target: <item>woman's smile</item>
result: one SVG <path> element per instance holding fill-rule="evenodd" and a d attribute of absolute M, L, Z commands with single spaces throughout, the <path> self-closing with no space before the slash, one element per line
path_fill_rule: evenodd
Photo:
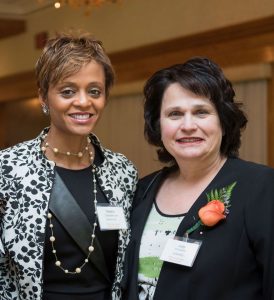
<path fill-rule="evenodd" d="M 195 145 L 199 144 L 204 141 L 204 139 L 197 137 L 184 137 L 182 138 L 176 139 L 176 142 L 183 145 Z"/>

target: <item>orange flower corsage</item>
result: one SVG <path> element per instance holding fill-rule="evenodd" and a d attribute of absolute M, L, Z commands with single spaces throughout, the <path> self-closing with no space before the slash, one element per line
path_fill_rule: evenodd
<path fill-rule="evenodd" d="M 213 226 L 219 222 L 221 220 L 226 218 L 225 211 L 225 207 L 224 203 L 219 200 L 213 200 L 209 202 L 203 207 L 199 210 L 198 214 L 202 223 L 207 226 Z"/>
<path fill-rule="evenodd" d="M 215 225 L 222 220 L 225 219 L 229 212 L 229 207 L 231 206 L 230 201 L 232 191 L 235 186 L 237 182 L 233 182 L 233 183 L 226 187 L 219 189 L 211 190 L 211 192 L 206 194 L 207 195 L 208 203 L 200 209 L 198 213 L 200 220 L 185 233 L 188 235 L 202 225 L 211 227 Z"/>

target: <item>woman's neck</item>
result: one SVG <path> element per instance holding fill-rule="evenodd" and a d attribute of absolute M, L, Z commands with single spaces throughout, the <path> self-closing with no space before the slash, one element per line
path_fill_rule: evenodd
<path fill-rule="evenodd" d="M 56 165 L 64 168 L 71 169 L 82 169 L 89 166 L 93 162 L 94 152 L 94 148 L 87 136 L 72 136 L 60 135 L 56 134 L 50 130 L 48 134 L 45 135 L 41 146 L 45 156 L 50 160 L 55 162 Z"/>
<path fill-rule="evenodd" d="M 220 158 L 210 162 L 212 163 L 202 164 L 196 167 L 192 164 L 188 165 L 188 164 L 179 165 L 179 170 L 175 173 L 171 174 L 164 182 L 160 188 L 157 195 L 156 200 L 157 204 L 161 211 L 167 214 L 177 214 L 186 213 L 204 190 L 217 174 L 224 164 L 227 158 Z"/>
<path fill-rule="evenodd" d="M 206 161 L 198 161 L 194 163 L 192 162 L 186 162 L 180 163 L 180 161 L 178 165 L 179 167 L 179 173 L 178 177 L 182 179 L 185 182 L 196 182 L 205 178 L 212 178 L 217 174 L 224 164 L 226 160 L 226 157 L 218 155 L 214 158 L 205 160 Z"/>

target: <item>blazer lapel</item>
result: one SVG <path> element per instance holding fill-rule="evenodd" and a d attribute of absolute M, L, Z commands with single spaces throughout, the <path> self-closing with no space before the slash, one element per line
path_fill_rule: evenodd
<path fill-rule="evenodd" d="M 199 219 L 198 213 L 201 207 L 202 207 L 208 203 L 206 193 L 213 189 L 220 188 L 220 182 L 224 172 L 228 172 L 227 171 L 228 166 L 229 168 L 230 162 L 228 158 L 227 160 L 223 166 L 213 179 L 201 194 L 187 213 L 185 217 L 180 224 L 177 231 L 176 235 L 179 236 L 183 236 L 186 232 L 189 229 L 196 224 Z M 193 232 L 193 234 L 197 237 L 198 235 Z"/>
<path fill-rule="evenodd" d="M 126 255 L 126 266 L 123 279 L 121 285 L 125 291 L 126 295 L 124 299 L 138 299 L 138 281 L 137 283 L 138 273 L 139 253 L 141 240 L 143 231 L 155 197 L 158 188 L 163 177 L 161 171 L 156 174 L 148 184 L 145 190 L 137 189 L 134 202 L 136 203 L 132 212 L 131 217 L 131 221 L 132 227 L 130 243 L 129 243 Z M 129 292 L 131 294 L 126 294 Z"/>
<path fill-rule="evenodd" d="M 201 207 L 207 204 L 207 198 L 206 193 L 213 189 L 220 188 L 220 183 L 222 180 L 223 174 L 227 174 L 227 170 L 230 163 L 228 158 L 227 160 L 221 169 L 201 194 L 187 213 L 185 217 L 181 222 L 175 235 L 182 237 L 186 232 L 189 229 L 196 224 L 199 219 L 198 212 Z M 171 263 L 164 262 L 161 270 L 159 276 L 157 284 L 157 288 L 154 295 L 154 300 L 162 299 L 161 294 L 162 296 L 162 290 L 165 289 L 170 280 L 178 270 L 181 270 L 181 267 L 177 268 Z M 205 233 L 201 237 L 199 228 L 193 232 L 193 237 L 191 233 L 189 238 L 205 239 Z M 187 266 L 186 270 L 189 268 Z M 184 273 L 180 273 L 181 275 Z"/>
<path fill-rule="evenodd" d="M 139 238 L 137 242 L 138 248 L 140 245 L 142 235 L 147 219 L 152 207 L 154 201 L 158 190 L 162 181 L 164 180 L 165 176 L 165 172 L 159 172 L 154 176 L 144 192 L 143 195 L 139 195 L 141 196 L 140 203 L 140 205 L 137 204 L 134 209 L 132 218 L 133 218 L 132 222 L 135 226 L 136 230 L 135 230 L 137 238 L 138 237 Z M 139 252 L 139 247 L 138 249 L 138 254 Z M 138 198 L 137 201 L 139 202 Z"/>
<path fill-rule="evenodd" d="M 185 217 L 181 222 L 177 230 L 176 235 L 177 236 L 183 236 L 186 232 L 189 229 L 196 224 L 199 220 L 198 212 L 201 207 L 207 204 L 207 200 L 204 190 L 199 197 L 187 213 Z"/>
<path fill-rule="evenodd" d="M 96 168 L 96 173 L 99 184 L 102 191 L 108 200 L 110 204 L 115 205 L 119 205 L 124 199 L 126 193 L 123 184 L 117 179 L 117 175 L 113 173 L 112 167 L 111 166 L 106 159 L 105 160 L 101 165 Z"/>
<path fill-rule="evenodd" d="M 55 180 L 52 191 L 49 207 L 51 211 L 56 217 L 85 254 L 87 254 L 87 250 L 90 245 L 90 236 L 92 231 L 92 227 L 87 218 L 64 183 L 56 171 L 55 176 Z M 106 278 L 110 282 L 110 278 L 102 250 L 99 241 L 95 236 L 94 243 L 94 252 L 90 255 L 90 260 L 96 267 Z"/>

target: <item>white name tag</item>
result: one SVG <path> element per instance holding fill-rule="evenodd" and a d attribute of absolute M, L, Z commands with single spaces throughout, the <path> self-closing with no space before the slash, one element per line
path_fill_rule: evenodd
<path fill-rule="evenodd" d="M 102 230 L 113 230 L 126 229 L 128 228 L 123 208 L 118 206 L 104 205 L 97 205 L 97 214 L 99 222 L 100 228 Z"/>
<path fill-rule="evenodd" d="M 179 238 L 175 237 L 175 239 L 169 239 L 166 244 L 160 258 L 161 260 L 173 263 L 190 267 L 192 267 L 193 264 L 200 248 L 202 243 L 202 241 L 194 240 L 187 238 Z"/>

